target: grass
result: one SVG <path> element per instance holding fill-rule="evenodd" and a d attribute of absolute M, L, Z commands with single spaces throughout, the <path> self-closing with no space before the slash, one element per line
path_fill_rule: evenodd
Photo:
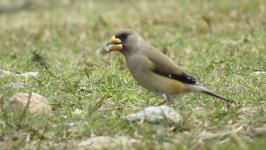
<path fill-rule="evenodd" d="M 258 128 L 265 128 L 266 122 L 265 109 L 266 73 L 266 31 L 266 3 L 262 0 L 238 0 L 234 1 L 226 0 L 222 2 L 209 0 L 197 1 L 188 0 L 150 1 L 116 0 L 88 1 L 82 0 L 78 1 L 64 0 L 55 2 L 50 0 L 33 6 L 21 11 L 5 12 L 0 13 L 0 69 L 16 72 L 22 72 L 35 71 L 41 73 L 36 77 L 27 78 L 16 76 L 0 76 L 0 102 L 1 106 L 14 94 L 18 92 L 33 92 L 46 96 L 53 109 L 53 114 L 21 115 L 16 113 L 0 111 L 0 148 L 5 149 L 68 149 L 77 148 L 77 143 L 93 135 L 100 136 L 113 136 L 122 135 L 143 141 L 130 147 L 135 149 L 263 149 L 266 145 L 266 133 L 256 134 L 252 130 Z M 145 107 L 159 102 L 161 98 L 151 93 L 147 92 L 134 81 L 127 69 L 122 56 L 118 54 L 111 54 L 100 56 L 95 53 L 102 45 L 104 41 L 108 39 L 120 28 L 128 28 L 138 31 L 147 41 L 159 49 L 167 52 L 174 61 L 191 74 L 197 77 L 211 89 L 222 95 L 235 101 L 241 105 L 240 109 L 227 109 L 225 103 L 214 98 L 199 94 L 193 94 L 181 98 L 177 98 L 173 106 L 177 110 L 186 118 L 182 125 L 177 126 L 164 122 L 159 124 L 141 123 L 130 123 L 123 121 L 120 117 L 137 111 Z M 3 85 L 19 81 L 27 86 L 23 89 L 16 89 L 8 88 Z M 213 133 L 216 137 L 204 139 L 207 133 Z M 65 124 L 80 122 L 72 127 Z M 82 110 L 82 114 L 76 114 L 74 110 Z"/>

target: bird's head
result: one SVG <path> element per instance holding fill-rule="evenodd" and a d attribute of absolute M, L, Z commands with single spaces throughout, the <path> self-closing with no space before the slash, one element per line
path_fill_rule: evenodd
<path fill-rule="evenodd" d="M 119 30 L 114 36 L 112 36 L 106 44 L 105 46 L 105 50 L 109 52 L 112 51 L 119 51 L 123 53 L 124 53 L 135 50 L 138 46 L 141 40 L 142 41 L 143 41 L 142 37 L 137 33 L 131 30 L 127 29 L 121 29 L 123 30 Z"/>

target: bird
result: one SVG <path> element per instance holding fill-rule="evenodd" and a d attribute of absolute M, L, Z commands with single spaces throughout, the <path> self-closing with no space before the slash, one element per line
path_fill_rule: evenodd
<path fill-rule="evenodd" d="M 218 98 L 224 101 L 228 104 L 234 104 L 234 102 L 219 95 L 210 90 L 195 78 L 184 71 L 169 58 L 160 51 L 149 44 L 145 41 L 141 35 L 134 31 L 129 29 L 119 29 L 104 45 L 104 49 L 108 52 L 114 52 L 112 51 L 120 52 L 124 55 L 128 69 L 133 77 L 137 82 L 140 85 L 149 91 L 160 94 L 165 100 L 158 104 L 161 105 L 167 103 L 173 103 L 175 95 L 181 95 L 189 93 L 204 93 L 211 96 Z"/>

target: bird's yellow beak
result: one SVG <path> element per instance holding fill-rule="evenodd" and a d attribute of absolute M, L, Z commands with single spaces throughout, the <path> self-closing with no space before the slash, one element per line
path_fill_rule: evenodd
<path fill-rule="evenodd" d="M 115 38 L 115 36 L 114 36 L 112 37 L 111 37 L 109 41 L 105 44 L 104 48 L 107 52 L 114 51 L 120 51 L 123 47 L 120 39 L 119 38 Z"/>

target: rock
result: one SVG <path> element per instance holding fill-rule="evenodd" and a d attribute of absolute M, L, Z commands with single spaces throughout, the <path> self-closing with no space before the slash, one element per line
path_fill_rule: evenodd
<path fill-rule="evenodd" d="M 131 145 L 136 143 L 139 141 L 135 139 L 134 139 L 124 136 L 111 137 L 109 136 L 95 136 L 97 137 L 92 137 L 83 141 L 82 141 L 77 145 L 80 147 L 85 147 L 89 149 L 108 149 L 113 148 L 117 146 L 128 147 L 129 149 Z"/>
<path fill-rule="evenodd" d="M 122 119 L 124 119 L 128 121 L 146 121 L 154 123 L 158 123 L 164 121 L 168 121 L 168 122 L 177 124 L 181 122 L 183 118 L 181 118 L 183 117 L 172 108 L 168 106 L 164 105 L 160 106 L 152 106 L 148 107 L 143 110 L 133 114 L 131 114 L 127 116 L 122 116 Z"/>
<path fill-rule="evenodd" d="M 5 87 L 7 87 L 15 89 L 25 88 L 25 86 L 23 84 L 19 83 L 8 83 L 10 84 L 6 84 Z"/>
<path fill-rule="evenodd" d="M 17 93 L 12 96 L 9 100 L 9 101 L 4 104 L 4 110 L 7 111 L 21 111 L 25 109 L 27 106 L 27 108 L 30 113 L 36 113 L 43 112 L 48 113 L 52 111 L 51 107 L 48 102 L 46 98 L 38 94 L 32 92 L 31 94 L 27 93 Z"/>

